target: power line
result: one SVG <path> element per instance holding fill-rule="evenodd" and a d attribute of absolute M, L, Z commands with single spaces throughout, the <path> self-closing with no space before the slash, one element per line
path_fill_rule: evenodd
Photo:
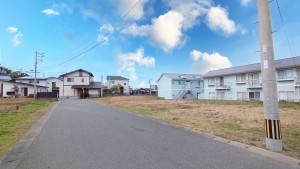
<path fill-rule="evenodd" d="M 282 14 L 279 3 L 278 4 L 278 0 L 276 0 L 276 3 L 280 18 L 283 25 L 284 30 L 285 32 L 285 36 L 286 36 L 289 47 L 290 52 L 292 57 L 295 57 L 295 54 L 293 50 L 291 45 L 290 40 L 286 27 L 285 23 L 283 19 Z M 295 63 L 295 60 L 294 61 Z"/>
<path fill-rule="evenodd" d="M 75 55 L 69 58 L 63 62 L 57 65 L 50 67 L 44 70 L 48 70 L 53 68 L 58 67 L 65 64 L 88 52 L 92 50 L 98 46 L 102 44 L 111 38 L 113 33 L 106 33 L 102 38 L 100 41 L 96 42 L 91 44 L 90 47 Z M 134 24 L 142 20 L 147 15 L 144 15 L 142 16 L 136 20 L 131 22 L 126 25 L 125 25 L 120 29 L 119 30 L 120 32 L 126 29 L 127 29 Z M 133 7 L 126 13 L 125 14 L 122 18 L 122 21 L 131 10 L 133 10 L 140 1 L 140 0 L 139 1 L 135 3 L 134 7 Z M 167 3 L 172 0 L 166 0 L 168 1 L 164 1 L 163 4 L 167 4 Z M 136 14 L 136 15 L 140 13 L 141 11 L 137 13 Z M 131 18 L 132 18 L 135 16 L 133 15 Z"/>

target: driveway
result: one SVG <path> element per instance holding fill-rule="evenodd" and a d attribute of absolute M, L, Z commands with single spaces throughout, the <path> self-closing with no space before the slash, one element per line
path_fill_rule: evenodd
<path fill-rule="evenodd" d="M 40 134 L 32 145 L 29 151 L 22 162 L 18 166 L 19 169 L 293 169 L 292 167 L 278 161 L 220 142 L 214 140 L 208 137 L 183 130 L 179 128 L 164 124 L 110 107 L 98 104 L 85 100 L 66 100 L 60 102 Z"/>

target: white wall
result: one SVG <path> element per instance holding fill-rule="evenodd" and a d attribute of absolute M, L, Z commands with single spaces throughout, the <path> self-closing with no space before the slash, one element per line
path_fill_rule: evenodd
<path fill-rule="evenodd" d="M 22 92 L 23 91 L 22 88 L 26 88 L 28 89 L 28 93 L 27 96 L 31 95 L 29 94 L 34 94 L 34 87 L 32 86 L 25 85 L 12 83 L 4 82 L 3 83 L 3 97 L 8 97 L 7 92 L 9 92 L 14 91 L 11 89 L 15 86 L 14 85 L 18 86 L 18 90 L 19 89 L 17 94 L 21 97 L 23 97 L 24 96 Z M 46 92 L 46 88 L 41 87 L 37 87 L 37 92 Z"/>
<path fill-rule="evenodd" d="M 119 85 L 123 87 L 124 87 L 124 94 L 129 94 L 130 90 L 129 92 L 129 80 L 108 80 L 106 84 L 107 84 L 107 88 L 109 89 L 113 86 L 115 85 Z"/>

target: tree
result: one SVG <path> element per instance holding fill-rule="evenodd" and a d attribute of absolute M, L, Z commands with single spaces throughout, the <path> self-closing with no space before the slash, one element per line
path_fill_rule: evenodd
<path fill-rule="evenodd" d="M 15 93 L 15 97 L 18 97 L 18 93 L 19 89 L 17 85 L 13 85 L 12 91 Z"/>
<path fill-rule="evenodd" d="M 111 87 L 112 94 L 113 93 L 119 93 L 120 89 L 120 85 L 115 85 Z"/>
<path fill-rule="evenodd" d="M 5 72 L 9 75 L 10 75 L 11 78 L 17 78 L 29 76 L 29 75 L 20 71 L 13 71 L 9 69 Z"/>

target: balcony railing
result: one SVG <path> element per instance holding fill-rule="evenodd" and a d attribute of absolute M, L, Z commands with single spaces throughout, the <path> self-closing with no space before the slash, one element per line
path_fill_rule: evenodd
<path fill-rule="evenodd" d="M 231 87 L 230 83 L 215 83 L 216 89 L 223 90 L 227 90 L 231 88 Z"/>
<path fill-rule="evenodd" d="M 294 77 L 290 76 L 278 76 L 277 79 L 279 81 L 283 81 L 294 80 Z"/>
<path fill-rule="evenodd" d="M 295 78 L 294 79 L 295 86 L 300 86 L 300 77 L 297 77 Z"/>
<path fill-rule="evenodd" d="M 261 88 L 262 86 L 262 81 L 259 79 L 251 79 L 253 80 L 248 80 L 247 83 L 247 87 L 250 88 Z"/>

